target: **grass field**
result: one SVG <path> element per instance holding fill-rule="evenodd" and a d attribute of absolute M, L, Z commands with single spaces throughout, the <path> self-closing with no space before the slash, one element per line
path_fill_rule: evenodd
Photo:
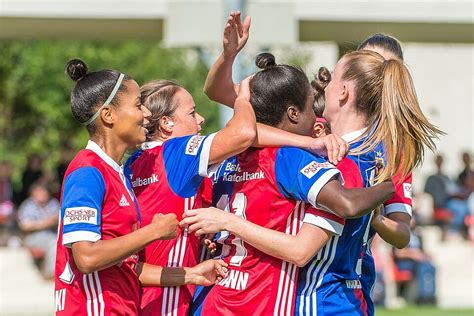
<path fill-rule="evenodd" d="M 376 315 L 379 316 L 452 316 L 474 316 L 474 309 L 441 309 L 436 307 L 426 306 L 409 306 L 404 308 L 393 310 L 388 310 L 380 308 L 376 309 Z"/>

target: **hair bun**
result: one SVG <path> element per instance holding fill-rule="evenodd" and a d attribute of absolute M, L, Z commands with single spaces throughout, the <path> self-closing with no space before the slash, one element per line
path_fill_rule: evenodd
<path fill-rule="evenodd" d="M 67 74 L 73 81 L 77 81 L 84 77 L 87 73 L 88 69 L 86 65 L 82 60 L 76 59 L 71 59 L 67 64 L 65 69 Z"/>
<path fill-rule="evenodd" d="M 311 82 L 311 86 L 318 92 L 322 94 L 324 94 L 324 90 L 327 86 L 331 80 L 331 74 L 329 70 L 325 67 L 320 67 L 320 68 L 317 75 L 315 75 L 315 79 Z"/>
<path fill-rule="evenodd" d="M 261 69 L 265 69 L 276 65 L 275 58 L 271 53 L 259 53 L 261 54 L 257 55 L 255 62 L 256 66 Z"/>

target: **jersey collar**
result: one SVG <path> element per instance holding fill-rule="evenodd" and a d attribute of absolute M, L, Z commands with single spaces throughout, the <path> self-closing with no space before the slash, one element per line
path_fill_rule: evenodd
<path fill-rule="evenodd" d="M 355 140 L 361 136 L 367 129 L 368 128 L 364 128 L 359 130 L 351 132 L 340 137 L 347 142 L 351 142 Z"/>
<path fill-rule="evenodd" d="M 118 165 L 115 161 L 102 150 L 99 145 L 98 145 L 94 142 L 95 141 L 89 140 L 87 144 L 86 149 L 93 151 L 95 153 L 103 160 L 115 170 L 120 173 L 122 172 L 122 166 Z"/>
<path fill-rule="evenodd" d="M 142 143 L 141 148 L 143 150 L 150 149 L 154 148 L 158 146 L 160 146 L 164 143 L 161 141 L 148 141 L 150 142 L 146 142 Z"/>

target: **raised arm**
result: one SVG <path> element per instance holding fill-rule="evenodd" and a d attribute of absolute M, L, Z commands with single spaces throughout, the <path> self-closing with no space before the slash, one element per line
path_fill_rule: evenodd
<path fill-rule="evenodd" d="M 374 229 L 380 236 L 384 241 L 399 249 L 401 249 L 407 246 L 410 240 L 410 215 L 401 212 L 391 213 L 386 216 L 382 215 L 378 210 L 374 215 L 371 224 Z"/>
<path fill-rule="evenodd" d="M 238 97 L 236 98 L 234 108 L 234 115 L 224 128 L 216 134 L 212 142 L 209 157 L 209 163 L 211 164 L 218 163 L 229 157 L 244 151 L 254 143 L 256 136 L 256 124 L 254 111 L 249 101 L 250 97 L 249 83 L 250 76 L 242 81 Z"/>
<path fill-rule="evenodd" d="M 248 39 L 251 20 L 248 15 L 242 24 L 241 19 L 240 12 L 232 12 L 229 16 L 224 30 L 223 39 L 223 51 L 211 68 L 205 81 L 204 91 L 210 99 L 233 108 L 239 90 L 239 86 L 234 84 L 232 80 L 232 66 L 237 55 L 245 45 Z"/>

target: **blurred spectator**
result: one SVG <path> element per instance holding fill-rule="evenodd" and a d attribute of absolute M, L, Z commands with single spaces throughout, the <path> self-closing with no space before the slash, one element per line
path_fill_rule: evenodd
<path fill-rule="evenodd" d="M 28 197 L 28 193 L 30 192 L 30 188 L 32 184 L 41 179 L 43 175 L 42 162 L 41 156 L 37 154 L 33 154 L 28 157 L 28 160 L 26 168 L 23 172 L 22 177 L 22 189 L 19 195 L 19 199 L 16 203 L 20 203 Z"/>
<path fill-rule="evenodd" d="M 9 237 L 9 231 L 11 230 L 13 223 L 13 215 L 14 211 L 13 196 L 13 189 L 11 177 L 12 175 L 12 164 L 8 161 L 0 161 L 0 245 L 4 246 Z"/>
<path fill-rule="evenodd" d="M 435 161 L 437 169 L 437 173 L 428 177 L 425 186 L 425 192 L 431 195 L 434 201 L 434 215 L 436 219 L 441 218 L 440 214 L 443 215 L 447 210 L 451 215 L 449 228 L 450 238 L 462 232 L 464 224 L 465 217 L 469 212 L 467 201 L 468 194 L 446 175 L 444 174 L 442 169 L 443 163 L 443 158 L 441 155 L 437 155 Z"/>
<path fill-rule="evenodd" d="M 62 148 L 61 147 L 60 159 L 57 166 L 56 167 L 56 173 L 57 181 L 59 185 L 59 188 L 61 188 L 64 176 L 65 173 L 74 153 L 72 147 L 68 144 L 70 143 L 63 143 Z"/>
<path fill-rule="evenodd" d="M 462 153 L 462 160 L 464 167 L 462 171 L 458 176 L 458 182 L 460 186 L 464 186 L 465 184 L 465 180 L 469 173 L 473 173 L 474 171 L 471 167 L 471 157 L 469 153 L 470 152 L 466 152 Z"/>
<path fill-rule="evenodd" d="M 40 183 L 36 183 L 31 186 L 30 197 L 25 200 L 20 206 L 18 214 L 18 223 L 20 228 L 25 235 L 24 240 L 24 244 L 36 260 L 40 255 L 44 257 L 42 272 L 44 277 L 49 279 L 54 277 L 55 255 L 56 250 L 57 228 L 59 206 L 59 202 L 55 199 L 50 197 L 50 193 L 44 184 Z"/>
<path fill-rule="evenodd" d="M 403 249 L 398 249 L 394 248 L 393 252 L 397 273 L 400 275 L 408 276 L 398 283 L 398 292 L 405 300 L 418 303 L 435 303 L 436 299 L 436 291 L 435 278 L 436 270 L 431 261 L 431 257 L 424 252 L 421 236 L 414 216 L 411 221 L 411 226 L 410 241 L 407 247 Z"/>

